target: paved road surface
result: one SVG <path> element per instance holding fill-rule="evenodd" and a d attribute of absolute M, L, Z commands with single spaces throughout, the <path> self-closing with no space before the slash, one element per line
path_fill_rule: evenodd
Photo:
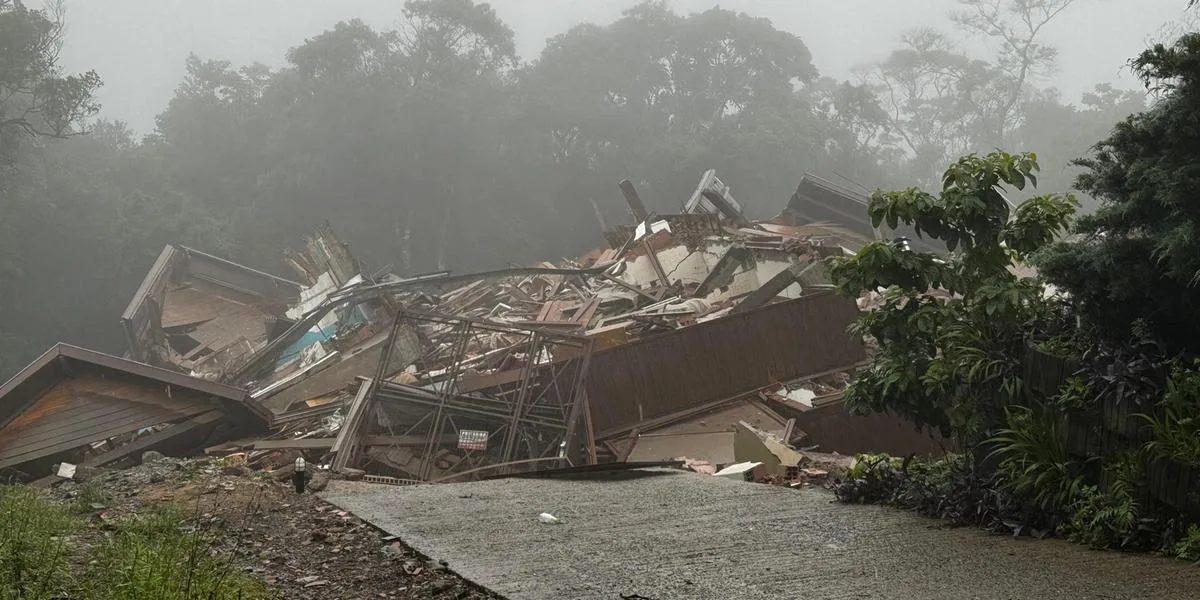
<path fill-rule="evenodd" d="M 833 504 L 829 493 L 818 489 L 793 490 L 680 472 L 641 472 L 639 476 L 580 481 L 514 479 L 404 488 L 335 481 L 322 496 L 397 536 L 432 558 L 445 560 L 461 575 L 513 599 L 618 599 L 635 593 L 650 599 L 765 599 L 769 598 L 1005 600 L 1128 599 L 1200 599 L 1200 567 L 1154 557 L 1095 551 L 1057 541 L 1016 540 L 965 529 L 947 529 L 930 519 L 886 508 Z M 539 524 L 537 514 L 548 511 L 563 521 L 555 525 Z"/>

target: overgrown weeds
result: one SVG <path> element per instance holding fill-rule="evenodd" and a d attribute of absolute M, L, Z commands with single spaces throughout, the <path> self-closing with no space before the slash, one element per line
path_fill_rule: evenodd
<path fill-rule="evenodd" d="M 1032 504 L 1032 508 L 1052 520 L 1066 511 L 1077 501 L 1085 484 L 1081 464 L 1072 458 L 1066 446 L 1065 417 L 1039 406 L 1035 408 L 1010 407 L 1006 410 L 1008 426 L 990 439 L 986 445 L 990 450 L 989 457 L 999 459 L 999 464 L 994 479 L 997 485 L 1005 489 L 1015 500 Z"/>
<path fill-rule="evenodd" d="M 64 591 L 72 585 L 67 563 L 71 552 L 65 538 L 81 526 L 81 521 L 67 508 L 51 503 L 36 490 L 21 486 L 0 486 L 0 600 L 39 600 L 63 597 Z"/>
<path fill-rule="evenodd" d="M 89 600 L 255 600 L 275 597 L 264 584 L 213 551 L 215 539 L 202 525 L 198 515 L 189 515 L 176 505 L 165 505 L 138 516 L 134 516 L 107 524 L 105 530 L 113 530 L 91 546 L 71 543 L 88 525 L 80 513 L 93 511 L 92 504 L 104 504 L 112 500 L 99 485 L 82 487 L 78 496 L 68 504 L 55 503 L 35 489 L 22 486 L 0 486 L 0 600 L 48 600 L 62 598 L 85 598 Z M 72 573 L 71 565 L 89 565 L 79 572 Z"/>
<path fill-rule="evenodd" d="M 1148 457 L 1160 458 L 1187 465 L 1200 465 L 1200 364 L 1194 363 L 1189 365 L 1175 364 L 1167 383 L 1167 388 L 1157 406 L 1160 414 L 1140 416 L 1150 424 L 1152 439 L 1143 447 Z"/>
<path fill-rule="evenodd" d="M 1188 528 L 1184 536 L 1176 542 L 1172 549 L 1172 553 L 1176 558 L 1189 561 L 1200 562 L 1200 525 L 1192 524 Z"/>
<path fill-rule="evenodd" d="M 71 503 L 71 507 L 77 512 L 81 514 L 87 514 L 93 512 L 96 506 L 105 506 L 112 501 L 112 495 L 107 491 L 101 483 L 95 480 L 90 480 L 85 482 L 79 487 L 78 492 Z"/>
<path fill-rule="evenodd" d="M 212 551 L 212 540 L 197 522 L 189 522 L 182 510 L 172 504 L 156 509 L 145 515 L 131 518 L 118 524 L 118 532 L 94 551 L 97 567 L 89 582 L 88 597 L 97 600 L 190 600 L 255 599 L 272 597 L 264 585 L 229 562 L 218 557 Z"/>

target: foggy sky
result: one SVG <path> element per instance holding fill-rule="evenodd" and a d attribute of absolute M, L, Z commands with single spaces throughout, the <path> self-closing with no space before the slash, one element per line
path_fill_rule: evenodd
<path fill-rule="evenodd" d="M 95 69 L 105 82 L 99 96 L 103 106 L 102 116 L 126 121 L 142 134 L 153 130 L 153 117 L 164 108 L 182 78 L 186 56 L 191 51 L 206 59 L 225 59 L 237 65 L 259 62 L 278 67 L 287 49 L 345 19 L 358 18 L 377 28 L 390 28 L 399 21 L 403 0 L 67 0 L 68 33 L 61 57 L 67 71 Z M 670 0 L 678 13 L 702 11 L 715 5 L 772 19 L 776 27 L 796 33 L 809 47 L 822 74 L 841 79 L 850 78 L 852 67 L 881 59 L 896 46 L 901 32 L 928 25 L 952 32 L 946 13 L 957 6 L 954 0 Z M 1081 0 L 1047 29 L 1046 40 L 1060 47 L 1059 69 L 1052 82 L 1070 102 L 1099 82 L 1113 82 L 1129 88 L 1136 85 L 1125 66 L 1127 60 L 1145 48 L 1148 38 L 1184 12 L 1185 0 Z M 547 39 L 582 21 L 609 23 L 639 0 L 492 0 L 497 13 L 515 32 L 521 58 L 535 58 Z"/>

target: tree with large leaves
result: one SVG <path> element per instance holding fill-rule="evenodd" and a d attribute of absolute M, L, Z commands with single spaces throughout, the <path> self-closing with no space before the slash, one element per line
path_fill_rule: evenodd
<path fill-rule="evenodd" d="M 1012 207 L 1006 197 L 1008 190 L 1036 185 L 1036 155 L 995 152 L 986 156 L 967 155 L 944 172 L 940 194 L 934 195 L 915 188 L 894 192 L 876 192 L 868 208 L 874 225 L 909 225 L 920 235 L 940 240 L 953 252 L 947 257 L 915 251 L 903 240 L 871 242 L 852 257 L 835 260 L 831 275 L 844 294 L 855 297 L 874 291 L 881 295 L 881 306 L 865 314 L 854 326 L 855 332 L 870 336 L 878 346 L 869 366 L 856 376 L 846 394 L 846 405 L 857 412 L 892 412 L 948 436 L 953 435 L 963 448 L 971 448 L 1003 425 L 1005 404 L 1021 399 L 1024 389 L 1018 368 L 1026 347 L 1042 324 L 1052 325 L 1054 313 L 1037 280 L 1016 277 L 1011 268 L 1050 243 L 1066 226 L 1074 210 L 1074 199 L 1064 195 L 1042 195 Z"/>

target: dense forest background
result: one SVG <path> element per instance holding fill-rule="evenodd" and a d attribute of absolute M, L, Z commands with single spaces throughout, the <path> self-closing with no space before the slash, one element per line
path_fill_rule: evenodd
<path fill-rule="evenodd" d="M 631 178 L 652 210 L 675 211 L 707 168 L 715 168 L 753 218 L 771 217 L 784 205 L 805 170 L 869 190 L 929 185 L 953 156 L 994 149 L 1038 152 L 1043 168 L 1041 190 L 1067 190 L 1077 173 L 1070 163 L 1107 134 L 1118 120 L 1145 108 L 1146 92 L 1101 85 L 1081 98 L 1063 98 L 1052 86 L 1056 51 L 1039 37 L 1045 25 L 1084 8 L 1085 0 L 964 0 L 954 16 L 955 35 L 928 29 L 906 33 L 892 53 L 846 82 L 824 77 L 804 41 L 763 19 L 716 8 L 698 14 L 676 14 L 663 1 L 645 1 L 610 25 L 581 24 L 552 40 L 529 62 L 516 59 L 513 32 L 488 5 L 470 0 L 410 0 L 402 5 L 398 28 L 378 31 L 358 21 L 341 22 L 289 50 L 282 69 L 191 58 L 181 68 L 181 83 L 150 134 L 138 139 L 124 123 L 96 120 L 96 73 L 64 74 L 57 63 L 65 22 L 59 9 L 30 10 L 15 0 L 0 0 L 0 309 L 0 381 L 58 340 L 116 353 L 124 351 L 117 318 L 155 257 L 167 243 L 183 244 L 284 275 L 280 253 L 328 219 L 370 268 L 409 274 L 443 268 L 466 271 L 573 256 L 602 244 L 602 225 L 629 221 L 616 182 Z M 965 36 L 988 53 L 969 51 L 953 41 Z"/>

